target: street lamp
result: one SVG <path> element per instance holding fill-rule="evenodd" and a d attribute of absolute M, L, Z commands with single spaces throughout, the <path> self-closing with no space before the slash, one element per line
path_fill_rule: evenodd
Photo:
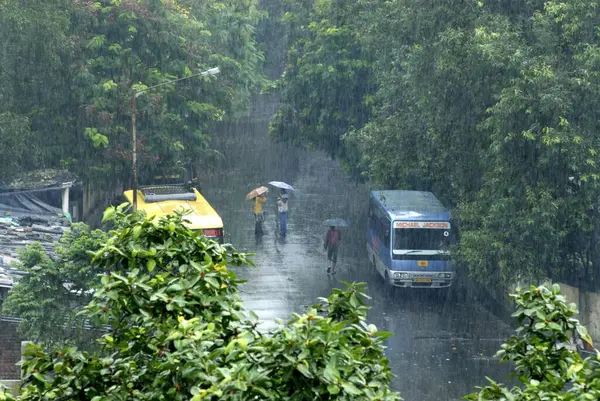
<path fill-rule="evenodd" d="M 133 211 L 137 210 L 137 155 L 136 136 L 137 138 L 136 123 L 137 112 L 136 103 L 136 98 L 147 91 L 161 86 L 173 83 L 198 76 L 202 76 L 207 77 L 216 75 L 220 73 L 219 67 L 215 67 L 205 71 L 181 78 L 160 83 L 146 88 L 146 89 L 137 91 L 135 90 L 132 91 L 132 118 L 131 116 L 132 124 L 132 179 L 133 201 Z"/>

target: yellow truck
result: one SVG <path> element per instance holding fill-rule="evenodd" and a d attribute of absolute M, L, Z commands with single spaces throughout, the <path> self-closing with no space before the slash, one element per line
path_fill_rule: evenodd
<path fill-rule="evenodd" d="M 223 221 L 219 215 L 197 189 L 185 185 L 175 184 L 173 185 L 164 185 L 146 186 L 138 189 L 137 198 L 137 210 L 144 211 L 149 218 L 165 216 L 176 211 L 176 210 L 186 212 L 184 219 L 189 221 L 187 224 L 190 229 L 200 231 L 209 238 L 217 241 L 222 244 L 223 242 Z M 124 195 L 128 202 L 133 203 L 133 190 L 124 191 Z"/>

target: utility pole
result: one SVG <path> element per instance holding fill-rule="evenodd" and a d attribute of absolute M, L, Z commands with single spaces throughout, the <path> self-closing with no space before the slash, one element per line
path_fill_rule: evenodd
<path fill-rule="evenodd" d="M 132 89 L 132 114 L 131 118 L 132 126 L 132 179 L 133 201 L 133 211 L 137 211 L 137 194 L 138 190 L 137 173 L 137 136 L 136 121 L 137 115 L 136 98 L 140 95 L 151 89 L 198 76 L 202 76 L 206 77 L 216 75 L 220 73 L 219 67 L 215 67 L 208 70 L 181 78 L 164 82 L 148 87 L 143 90 L 136 91 L 135 89 Z"/>
<path fill-rule="evenodd" d="M 138 92 L 134 91 L 132 93 L 132 152 L 132 178 L 133 200 L 133 211 L 135 212 L 137 209 L 137 143 L 136 118 L 137 116 L 136 99 Z"/>

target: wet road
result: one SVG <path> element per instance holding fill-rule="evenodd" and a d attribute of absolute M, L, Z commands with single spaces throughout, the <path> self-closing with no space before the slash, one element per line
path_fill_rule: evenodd
<path fill-rule="evenodd" d="M 506 377 L 507 368 L 491 357 L 512 330 L 473 299 L 458 300 L 452 295 L 443 301 L 419 292 L 415 297 L 397 291 L 386 297 L 380 280 L 368 267 L 366 258 L 365 213 L 368 196 L 366 187 L 348 182 L 340 166 L 321 153 L 302 151 L 279 144 L 273 144 L 267 136 L 267 121 L 249 121 L 221 126 L 216 144 L 225 157 L 205 164 L 206 178 L 202 190 L 223 218 L 232 243 L 241 251 L 256 253 L 253 259 L 258 267 L 238 269 L 238 275 L 249 281 L 241 288 L 246 307 L 257 312 L 264 328 L 273 327 L 275 317 L 284 319 L 316 302 L 317 297 L 329 295 L 332 288 L 344 286 L 340 281 L 367 281 L 371 298 L 369 320 L 383 330 L 395 333 L 388 343 L 387 353 L 395 375 L 393 386 L 405 400 L 456 400 L 473 391 L 474 386 L 484 384 L 486 375 L 500 380 Z M 276 210 L 274 193 L 266 207 L 265 236 L 258 240 L 255 236 L 251 202 L 244 201 L 244 195 L 257 184 L 264 184 L 272 180 L 286 181 L 297 188 L 289 200 L 288 234 L 286 239 L 276 235 Z M 322 248 L 322 237 L 326 228 L 320 222 L 331 217 L 341 217 L 351 221 L 352 227 L 345 230 L 338 263 L 340 272 L 334 277 L 326 274 L 326 256 Z"/>

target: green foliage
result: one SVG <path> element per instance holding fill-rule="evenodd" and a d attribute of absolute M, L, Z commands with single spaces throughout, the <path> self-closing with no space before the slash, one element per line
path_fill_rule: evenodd
<path fill-rule="evenodd" d="M 33 5 L 12 0 L 0 1 L 0 41 L 5 44 L 0 51 L 0 114 L 6 111 L 29 118 L 32 136 L 30 142 L 40 146 L 43 162 L 49 166 L 57 166 L 63 161 L 83 179 L 104 179 L 109 172 L 126 178 L 130 168 L 132 88 L 139 84 L 148 87 L 194 74 L 217 65 L 222 70 L 217 78 L 194 78 L 150 90 L 138 98 L 138 157 L 140 180 L 180 164 L 188 165 L 209 149 L 206 132 L 211 122 L 242 111 L 248 106 L 249 98 L 266 83 L 261 71 L 263 59 L 254 39 L 254 28 L 263 15 L 257 8 L 257 0 L 172 1 L 134 0 L 69 1 L 55 0 Z M 199 115 L 190 110 L 191 103 L 203 104 L 210 111 Z M 31 167 L 25 157 L 20 166 L 26 169 Z M 169 146 L 176 141 L 182 143 L 180 147 Z"/>
<path fill-rule="evenodd" d="M 358 172 L 356 168 L 358 162 L 355 158 L 352 146 L 342 143 L 342 136 L 350 129 L 362 127 L 368 119 L 370 110 L 366 101 L 369 94 L 373 93 L 375 86 L 371 73 L 371 61 L 361 48 L 359 40 L 360 33 L 354 27 L 356 15 L 362 11 L 359 2 L 342 0 L 338 1 L 324 1 L 316 0 L 289 5 L 284 16 L 290 31 L 288 39 L 291 43 L 286 60 L 284 73 L 279 83 L 282 98 L 282 103 L 271 124 L 271 132 L 278 140 L 287 140 L 306 147 L 322 149 L 332 156 L 340 158 L 355 176 Z"/>
<path fill-rule="evenodd" d="M 1 385 L 0 386 L 0 401 L 14 401 L 14 398 L 10 392 L 5 388 Z"/>
<path fill-rule="evenodd" d="M 39 160 L 39 149 L 33 141 L 34 136 L 30 128 L 30 123 L 27 117 L 16 115 L 10 112 L 0 113 L 0 157 L 3 161 L 3 166 L 0 170 L 0 183 L 8 183 L 24 168 L 33 169 Z"/>
<path fill-rule="evenodd" d="M 245 255 L 237 253 L 230 245 L 221 245 L 183 226 L 180 214 L 163 219 L 147 219 L 139 213 L 127 215 L 124 205 L 106 210 L 105 221 L 113 221 L 114 227 L 102 248 L 94 253 L 93 264 L 97 269 L 105 271 L 91 301 L 80 316 L 103 325 L 106 331 L 97 339 L 98 351 L 85 352 L 73 347 L 48 353 L 40 347 L 30 346 L 23 366 L 25 383 L 20 400 L 57 399 L 100 399 L 243 400 L 310 400 L 317 399 L 340 400 L 395 400 L 399 397 L 389 390 L 390 371 L 383 353 L 383 341 L 388 335 L 367 324 L 363 284 L 349 284 L 347 291 L 336 290 L 334 294 L 302 315 L 295 315 L 289 322 L 266 334 L 257 331 L 257 317 L 243 309 L 238 290 L 240 282 L 227 266 L 248 263 Z"/>
<path fill-rule="evenodd" d="M 594 31 L 600 11 L 593 2 L 553 2 L 545 2 L 543 8 L 532 11 L 527 44 L 520 45 L 520 54 L 528 57 L 507 57 L 502 63 L 514 66 L 516 73 L 497 95 L 496 102 L 488 109 L 488 117 L 480 123 L 481 131 L 489 137 L 482 185 L 474 199 L 461 205 L 458 210 L 464 234 L 460 259 L 477 267 L 476 272 L 481 278 L 490 272 L 485 265 L 506 271 L 505 279 L 518 276 L 525 278 L 542 276 L 572 279 L 581 278 L 587 284 L 597 284 L 600 277 L 600 260 L 598 256 L 598 198 L 600 194 L 597 181 L 598 169 L 595 159 L 600 143 L 596 134 L 596 98 L 600 82 L 589 68 L 600 60 L 593 52 L 598 35 Z M 482 247 L 482 238 L 488 246 Z"/>
<path fill-rule="evenodd" d="M 493 101 L 494 89 L 505 81 L 506 67 L 499 65 L 487 65 L 482 62 L 480 39 L 475 33 L 479 24 L 489 25 L 493 30 L 505 28 L 507 21 L 500 16 L 494 17 L 484 14 L 474 1 L 434 2 L 400 1 L 401 6 L 393 2 L 386 2 L 360 22 L 366 49 L 378 60 L 375 71 L 380 88 L 374 98 L 374 116 L 364 129 L 350 133 L 347 140 L 355 142 L 361 151 L 369 177 L 378 185 L 391 188 L 433 190 L 443 199 L 456 201 L 478 187 L 480 180 L 479 175 L 485 161 L 477 156 L 486 146 L 485 138 L 477 129 L 477 123 L 485 116 L 486 106 Z M 505 37 L 494 38 L 496 43 L 503 43 L 505 53 L 510 53 L 512 44 L 510 30 Z"/>
<path fill-rule="evenodd" d="M 281 324 L 279 328 L 272 333 L 267 345 L 269 354 L 274 355 L 267 365 L 272 367 L 278 390 L 275 399 L 293 399 L 304 400 L 321 399 L 360 400 L 387 400 L 398 399 L 396 394 L 390 392 L 388 385 L 390 379 L 389 362 L 383 354 L 382 341 L 392 334 L 378 331 L 376 327 L 366 323 L 366 308 L 363 301 L 366 297 L 364 284 L 345 284 L 349 287 L 344 291 L 336 289 L 328 299 L 321 299 L 323 303 L 313 306 L 305 315 L 296 315 L 285 325 Z"/>
<path fill-rule="evenodd" d="M 544 286 L 520 290 L 512 296 L 516 304 L 516 311 L 513 315 L 519 322 L 517 334 L 511 337 L 498 353 L 504 361 L 514 362 L 514 374 L 522 385 L 511 387 L 488 380 L 491 384 L 464 398 L 472 400 L 512 400 L 516 401 L 537 400 L 591 400 L 600 398 L 600 352 L 584 359 L 570 343 L 573 338 L 579 338 L 591 344 L 591 339 L 582 325 L 574 318 L 577 312 L 575 304 L 567 305 L 565 299 L 560 293 L 559 285 L 554 284 L 551 290 Z"/>
<path fill-rule="evenodd" d="M 20 317 L 19 330 L 24 338 L 47 346 L 58 347 L 66 343 L 80 344 L 86 341 L 84 326 L 88 320 L 76 314 L 92 299 L 89 291 L 99 279 L 97 275 L 103 271 L 97 266 L 91 264 L 91 258 L 88 252 L 99 248 L 106 238 L 106 234 L 100 230 L 92 230 L 83 223 L 74 223 L 56 244 L 54 256 L 49 256 L 39 243 L 27 246 L 20 253 L 19 269 L 27 273 L 10 292 L 2 307 L 2 314 Z"/>
<path fill-rule="evenodd" d="M 283 138 L 326 149 L 329 153 L 341 155 L 377 187 L 433 191 L 453 209 L 453 217 L 462 234 L 454 254 L 455 261 L 469 267 L 473 279 L 487 286 L 550 277 L 593 287 L 600 287 L 600 209 L 598 118 L 600 52 L 598 42 L 600 8 L 595 1 L 535 1 L 515 2 L 464 0 L 443 2 L 415 0 L 337 1 L 300 2 L 284 16 L 293 41 L 288 52 L 286 70 L 281 79 L 283 103 L 273 122 L 272 131 Z M 340 120 L 331 119 L 343 105 L 348 105 Z"/>
<path fill-rule="evenodd" d="M 23 2 L 12 0 L 2 0 L 0 4 L 0 42 L 4 44 L 0 49 L 0 114 L 9 112 L 16 116 L 26 117 L 32 134 L 28 139 L 28 143 L 32 149 L 39 148 L 43 163 L 51 159 L 60 159 L 62 150 L 57 145 L 64 143 L 61 136 L 69 136 L 67 128 L 72 117 L 69 103 L 67 73 L 71 51 L 68 40 L 70 0 L 52 0 L 40 2 Z M 26 156 L 20 166 L 24 169 L 29 169 L 33 167 Z M 19 130 L 12 129 L 2 135 L 19 135 Z"/>

